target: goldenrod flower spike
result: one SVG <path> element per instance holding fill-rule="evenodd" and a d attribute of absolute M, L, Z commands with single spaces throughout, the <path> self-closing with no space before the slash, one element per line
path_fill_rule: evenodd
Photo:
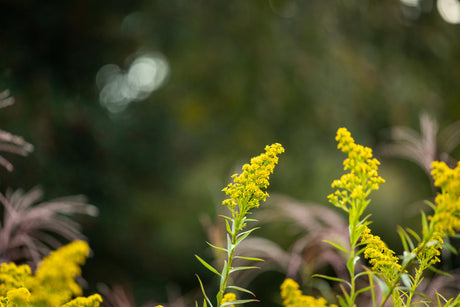
<path fill-rule="evenodd" d="M 361 244 L 366 245 L 364 250 L 364 254 L 365 258 L 369 260 L 369 263 L 373 266 L 373 270 L 382 274 L 385 276 L 386 280 L 393 281 L 398 277 L 398 275 L 401 271 L 401 266 L 398 262 L 398 257 L 394 256 L 395 252 L 388 248 L 386 244 L 381 240 L 379 236 L 375 236 L 371 234 L 370 229 L 366 226 L 362 226 Z"/>
<path fill-rule="evenodd" d="M 434 230 L 442 234 L 443 236 L 455 234 L 456 231 L 460 231 L 460 163 L 459 161 L 455 170 L 450 168 L 443 162 L 434 161 L 431 166 L 433 167 L 432 174 L 434 181 L 434 185 L 440 188 L 441 192 L 435 197 L 436 208 L 433 216 L 430 217 Z"/>
<path fill-rule="evenodd" d="M 327 307 L 327 301 L 323 298 L 316 298 L 309 296 L 303 295 L 301 290 L 299 290 L 299 285 L 293 280 L 287 277 L 281 286 L 281 297 L 283 300 L 283 306 L 288 307 Z M 328 306 L 331 307 L 338 307 L 334 303 Z"/>
<path fill-rule="evenodd" d="M 338 128 L 336 139 L 338 142 L 338 149 L 347 154 L 348 158 L 343 161 L 344 169 L 350 171 L 345 174 L 338 180 L 333 180 L 332 187 L 339 189 L 332 194 L 328 196 L 329 201 L 336 206 L 341 208 L 347 212 L 351 209 L 357 209 L 361 214 L 364 208 L 354 208 L 356 205 L 356 199 L 362 200 L 360 204 L 368 205 L 362 201 L 369 195 L 372 190 L 378 190 L 380 184 L 386 181 L 378 175 L 378 169 L 379 161 L 373 157 L 371 148 L 356 144 L 349 131 L 345 128 Z"/>
<path fill-rule="evenodd" d="M 236 174 L 232 175 L 233 183 L 231 183 L 225 188 L 223 190 L 230 198 L 223 201 L 224 206 L 225 205 L 233 212 L 238 205 L 239 208 L 239 215 L 243 215 L 248 212 L 251 208 L 255 208 L 259 206 L 260 201 L 265 201 L 269 195 L 265 190 L 269 184 L 269 177 L 273 172 L 275 166 L 278 162 L 278 155 L 284 152 L 284 149 L 281 144 L 276 143 L 265 147 L 265 152 L 258 156 L 252 158 L 250 164 L 246 164 L 242 166 L 243 171 L 240 175 Z"/>

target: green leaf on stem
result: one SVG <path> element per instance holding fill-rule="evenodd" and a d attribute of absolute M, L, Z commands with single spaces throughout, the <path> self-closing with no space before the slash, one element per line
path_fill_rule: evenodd
<path fill-rule="evenodd" d="M 207 306 L 206 301 L 208 301 L 208 302 L 210 306 L 210 307 L 214 307 L 213 306 L 204 289 L 203 284 L 201 280 L 197 274 L 195 274 L 199 282 L 201 290 L 205 298 L 203 305 L 205 307 Z"/>
<path fill-rule="evenodd" d="M 351 287 L 351 284 L 347 281 L 343 279 L 336 277 L 329 276 L 320 274 L 315 274 L 311 276 L 313 277 L 317 277 L 329 280 L 334 281 L 341 283 L 344 283 Z"/>
<path fill-rule="evenodd" d="M 232 273 L 236 271 L 246 270 L 255 269 L 260 269 L 259 267 L 255 266 L 242 266 L 240 267 L 231 268 L 230 270 L 230 273 Z"/>
<path fill-rule="evenodd" d="M 233 289 L 236 290 L 250 294 L 255 297 L 255 294 L 249 290 L 246 289 L 241 287 L 235 286 L 228 286 L 227 288 Z"/>
<path fill-rule="evenodd" d="M 237 300 L 229 302 L 227 302 L 221 305 L 220 307 L 228 306 L 232 305 L 243 304 L 253 302 L 259 302 L 259 300 L 253 299 L 246 299 L 244 300 Z"/>
<path fill-rule="evenodd" d="M 331 245 L 339 250 L 340 250 L 348 254 L 350 252 L 344 247 L 343 247 L 340 245 L 334 242 L 328 240 L 324 240 L 322 241 Z"/>
<path fill-rule="evenodd" d="M 253 228 L 247 231 L 241 233 L 237 235 L 238 240 L 236 241 L 235 245 L 237 245 L 243 240 L 250 234 L 255 230 L 259 229 L 261 227 L 257 227 Z"/>
<path fill-rule="evenodd" d="M 253 257 L 237 256 L 236 256 L 234 258 L 246 260 L 253 261 L 263 261 L 261 262 L 265 261 L 264 259 Z"/>
<path fill-rule="evenodd" d="M 227 250 L 223 248 L 219 247 L 216 246 L 206 241 L 207 244 L 213 248 L 220 251 L 227 252 Z"/>
<path fill-rule="evenodd" d="M 213 267 L 204 260 L 197 255 L 194 256 L 207 268 L 207 269 L 216 274 L 219 276 L 221 276 L 221 274 Z"/>

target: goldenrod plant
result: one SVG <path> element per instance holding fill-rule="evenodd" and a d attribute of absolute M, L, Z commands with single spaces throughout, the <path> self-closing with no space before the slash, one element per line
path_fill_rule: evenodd
<path fill-rule="evenodd" d="M 51 253 L 40 262 L 36 271 L 33 275 L 31 269 L 28 265 L 17 265 L 14 263 L 2 263 L 0 270 L 0 307 L 98 307 L 102 301 L 102 299 L 99 294 L 94 294 L 88 297 L 81 297 L 82 293 L 82 288 L 76 283 L 75 278 L 81 275 L 81 271 L 80 266 L 84 264 L 89 253 L 89 247 L 87 243 L 83 241 L 74 241 Z"/>
<path fill-rule="evenodd" d="M 227 243 L 226 247 L 220 247 L 207 243 L 213 248 L 225 254 L 225 258 L 222 270 L 220 272 L 196 254 L 196 258 L 208 269 L 220 277 L 219 289 L 216 295 L 216 301 L 214 304 L 206 292 L 202 283 L 199 277 L 198 278 L 204 297 L 203 306 L 233 306 L 249 302 L 258 301 L 255 299 L 237 299 L 237 295 L 231 291 L 239 293 L 247 293 L 254 296 L 252 292 L 244 288 L 231 284 L 231 274 L 237 271 L 253 269 L 258 267 L 252 266 L 242 266 L 234 267 L 234 259 L 240 259 L 254 261 L 263 261 L 259 258 L 236 255 L 236 247 L 257 228 L 247 228 L 247 224 L 256 221 L 248 217 L 251 213 L 252 209 L 259 207 L 261 201 L 265 201 L 269 195 L 266 191 L 269 184 L 269 177 L 273 172 L 275 166 L 278 162 L 278 156 L 285 151 L 281 144 L 276 143 L 265 147 L 265 152 L 251 159 L 250 164 L 243 165 L 241 174 L 236 174 L 232 176 L 233 180 L 223 191 L 230 197 L 222 202 L 229 209 L 229 215 L 221 215 L 225 220 L 227 235 Z"/>
<path fill-rule="evenodd" d="M 435 303 L 439 306 L 460 306 L 460 296 L 447 300 L 438 293 L 436 302 L 430 302 L 424 294 L 416 292 L 423 279 L 423 273 L 428 269 L 437 270 L 432 266 L 439 262 L 439 257 L 443 246 L 452 247 L 445 243 L 446 238 L 453 235 L 460 230 L 460 162 L 454 170 L 450 168 L 443 162 L 432 162 L 431 167 L 435 186 L 440 188 L 441 192 L 436 196 L 434 204 L 429 203 L 435 212 L 428 217 L 422 212 L 422 234 L 418 235 L 414 230 L 400 227 L 398 231 L 404 248 L 404 254 L 398 257 L 378 236 L 373 235 L 368 226 L 372 223 L 369 219 L 370 215 L 364 215 L 366 209 L 370 202 L 369 196 L 372 191 L 378 189 L 381 183 L 386 182 L 378 174 L 379 161 L 373 157 L 371 149 L 355 143 L 349 131 L 345 128 L 339 128 L 337 134 L 338 148 L 348 155 L 343 164 L 346 173 L 332 183 L 332 187 L 337 189 L 334 193 L 328 196 L 329 201 L 334 205 L 345 211 L 348 215 L 349 231 L 349 244 L 345 246 L 330 241 L 326 241 L 347 255 L 347 267 L 349 275 L 349 280 L 321 275 L 316 276 L 341 283 L 342 295 L 338 297 L 338 302 L 341 307 L 348 307 L 357 306 L 357 299 L 360 294 L 370 291 L 372 298 L 372 306 L 384 306 L 387 301 L 391 300 L 392 306 L 411 306 L 422 303 L 426 305 Z M 368 286 L 358 289 L 356 285 L 359 278 L 365 278 L 369 279 Z M 371 267 L 362 269 L 357 265 L 363 265 L 360 261 L 361 255 L 367 260 Z M 381 292 L 381 299 L 377 301 L 377 286 Z M 287 282 L 290 287 L 294 289 L 291 282 Z M 311 306 L 306 304 L 301 306 Z"/>
<path fill-rule="evenodd" d="M 304 295 L 299 288 L 299 284 L 292 279 L 288 278 L 281 284 L 281 297 L 283 300 L 283 306 L 288 307 L 338 307 L 334 304 L 328 305 L 326 300 L 323 297 L 317 298 L 310 296 Z"/>

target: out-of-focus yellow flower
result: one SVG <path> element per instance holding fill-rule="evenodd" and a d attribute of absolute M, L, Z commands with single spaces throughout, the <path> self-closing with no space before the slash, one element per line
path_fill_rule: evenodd
<path fill-rule="evenodd" d="M 22 265 L 18 266 L 13 263 L 3 263 L 0 268 L 0 307 L 25 307 L 29 306 L 52 307 L 98 307 L 103 299 L 97 294 L 87 297 L 79 297 L 71 301 L 72 297 L 81 295 L 82 291 L 80 287 L 75 281 L 75 277 L 81 274 L 80 265 L 84 264 L 85 260 L 89 253 L 89 247 L 87 243 L 83 241 L 75 241 L 53 252 L 42 260 L 33 276 L 31 273 L 30 267 L 26 265 Z"/>
<path fill-rule="evenodd" d="M 433 216 L 429 216 L 435 231 L 440 233 L 443 236 L 455 234 L 456 231 L 460 231 L 460 162 L 458 162 L 457 167 L 454 169 L 449 168 L 444 162 L 434 161 L 431 165 L 433 169 L 431 173 L 434 180 L 434 185 L 440 188 L 441 192 L 435 197 L 436 208 Z"/>
<path fill-rule="evenodd" d="M 327 307 L 327 301 L 323 298 L 315 298 L 311 296 L 307 296 L 302 294 L 301 290 L 299 289 L 299 285 L 293 280 L 287 277 L 281 286 L 281 297 L 283 300 L 283 306 L 288 307 Z M 328 306 L 331 307 L 338 307 L 334 303 Z"/>
<path fill-rule="evenodd" d="M 225 303 L 235 301 L 236 299 L 236 295 L 234 293 L 228 292 L 230 293 L 226 293 L 222 299 L 221 304 L 221 305 Z M 234 307 L 233 303 L 232 305 L 229 305 L 229 307 Z"/>
<path fill-rule="evenodd" d="M 31 275 L 31 270 L 29 266 L 25 265 L 20 265 L 18 266 L 14 263 L 2 263 L 0 269 L 0 296 L 7 296 L 8 291 L 24 287 L 27 281 Z"/>
<path fill-rule="evenodd" d="M 81 307 L 98 306 L 102 301 L 102 297 L 98 294 L 94 294 L 88 297 L 80 297 L 76 298 L 69 302 L 61 306 L 64 307 Z"/>
<path fill-rule="evenodd" d="M 251 163 L 243 165 L 243 171 L 240 175 L 236 174 L 232 175 L 233 183 L 231 183 L 225 188 L 223 190 L 230 198 L 223 201 L 224 206 L 225 204 L 234 213 L 236 206 L 239 206 L 240 214 L 245 214 L 250 208 L 258 207 L 260 201 L 265 201 L 269 195 L 265 190 L 269 184 L 269 175 L 272 174 L 275 166 L 278 162 L 278 155 L 284 152 L 284 149 L 281 144 L 277 143 L 265 147 L 266 152 L 251 159 Z"/>
<path fill-rule="evenodd" d="M 15 289 L 8 291 L 7 295 L 8 305 L 13 306 L 28 306 L 30 297 L 30 293 L 28 289 L 21 287 L 22 288 Z"/>

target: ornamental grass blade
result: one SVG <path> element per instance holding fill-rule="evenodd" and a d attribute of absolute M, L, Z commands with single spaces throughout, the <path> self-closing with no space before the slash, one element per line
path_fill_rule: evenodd
<path fill-rule="evenodd" d="M 328 240 L 324 240 L 322 241 L 331 245 L 339 250 L 340 250 L 346 253 L 350 253 L 349 252 L 345 247 L 343 247 L 340 245 L 334 242 Z"/>
<path fill-rule="evenodd" d="M 213 306 L 204 289 L 203 284 L 201 280 L 197 274 L 195 274 L 199 282 L 201 290 L 205 298 L 203 301 L 203 307 L 207 307 L 206 300 L 209 303 L 210 307 L 214 307 Z"/>
<path fill-rule="evenodd" d="M 221 276 L 221 274 L 213 267 L 204 260 L 197 255 L 194 256 L 207 268 L 207 269 L 216 274 L 219 276 Z"/>
<path fill-rule="evenodd" d="M 232 289 L 243 292 L 250 294 L 255 297 L 255 294 L 251 291 L 244 288 L 243 288 L 236 286 L 229 286 L 226 288 Z"/>

